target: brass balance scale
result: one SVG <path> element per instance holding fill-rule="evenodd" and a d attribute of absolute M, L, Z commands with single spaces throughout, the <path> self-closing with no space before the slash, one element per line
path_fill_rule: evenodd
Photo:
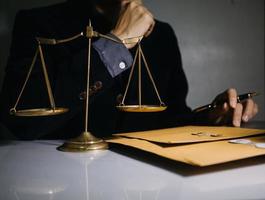
<path fill-rule="evenodd" d="M 95 137 L 92 133 L 88 131 L 88 120 L 89 98 L 89 87 L 90 89 L 89 81 L 90 77 L 91 55 L 91 42 L 93 37 L 101 37 L 121 43 L 137 43 L 137 48 L 132 67 L 131 69 L 123 98 L 120 104 L 116 106 L 118 110 L 125 112 L 157 112 L 164 111 L 167 107 L 162 101 L 149 68 L 142 49 L 140 44 L 142 37 L 129 38 L 122 41 L 115 40 L 111 37 L 99 33 L 94 31 L 90 21 L 88 26 L 86 27 L 86 31 L 69 38 L 59 40 L 46 38 L 36 38 L 38 45 L 24 83 L 13 108 L 10 109 L 10 114 L 16 116 L 23 117 L 46 116 L 50 116 L 55 115 L 62 114 L 68 111 L 68 108 L 56 107 L 56 106 L 51 87 L 43 54 L 42 48 L 41 44 L 50 45 L 55 45 L 69 42 L 74 40 L 80 37 L 88 37 L 88 56 L 86 93 L 85 94 L 85 123 L 84 131 L 76 138 L 71 139 L 67 141 L 62 145 L 56 148 L 61 151 L 72 152 L 81 152 L 91 150 L 104 149 L 108 149 L 108 144 L 102 139 Z M 49 98 L 50 106 L 49 108 L 39 108 L 18 110 L 17 107 L 31 74 L 33 68 L 36 62 L 38 55 L 40 56 L 46 86 Z M 155 91 L 158 99 L 160 103 L 159 105 L 148 105 L 142 104 L 141 69 L 142 59 L 147 72 Z M 131 81 L 136 64 L 138 60 L 138 105 L 126 105 L 125 100 Z"/>

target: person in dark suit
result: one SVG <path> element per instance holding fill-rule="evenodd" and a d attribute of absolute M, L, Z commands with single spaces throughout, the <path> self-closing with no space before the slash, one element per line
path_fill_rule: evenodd
<path fill-rule="evenodd" d="M 84 124 L 83 109 L 84 102 L 80 99 L 80 95 L 85 90 L 86 80 L 87 50 L 88 43 L 87 38 L 83 37 L 67 43 L 54 46 L 44 46 L 44 53 L 54 96 L 57 106 L 70 108 L 68 113 L 51 117 L 14 117 L 9 114 L 9 109 L 14 106 L 20 90 L 25 78 L 37 45 L 35 37 L 40 37 L 60 39 L 67 38 L 83 31 L 91 20 L 94 30 L 120 41 L 130 38 L 144 36 L 141 42 L 145 56 L 149 64 L 160 95 L 163 101 L 168 107 L 164 112 L 152 113 L 127 113 L 118 111 L 115 106 L 119 104 L 126 85 L 136 48 L 136 43 L 119 43 L 103 38 L 93 39 L 91 74 L 91 83 L 94 93 L 90 96 L 89 117 L 89 129 L 97 136 L 101 137 L 108 136 L 114 133 L 155 129 L 198 123 L 205 124 L 232 124 L 239 127 L 242 120 L 246 122 L 256 114 L 258 110 L 257 105 L 250 99 L 243 103 L 237 103 L 237 94 L 235 89 L 230 89 L 219 95 L 216 99 L 225 99 L 226 103 L 210 111 L 194 114 L 186 103 L 188 84 L 182 67 L 181 56 L 178 45 L 177 39 L 172 28 L 166 23 L 154 19 L 151 13 L 140 1 L 134 0 L 69 0 L 63 3 L 47 7 L 21 11 L 17 14 L 13 31 L 12 43 L 0 100 L 1 105 L 0 112 L 2 122 L 20 139 L 48 139 L 69 138 L 77 136 L 82 132 Z M 40 63 L 38 60 L 17 108 L 32 108 L 48 106 L 48 98 Z M 146 74 L 143 73 L 143 101 L 147 104 L 158 104 L 155 92 Z M 133 78 L 127 99 L 127 104 L 137 104 L 137 73 Z"/>

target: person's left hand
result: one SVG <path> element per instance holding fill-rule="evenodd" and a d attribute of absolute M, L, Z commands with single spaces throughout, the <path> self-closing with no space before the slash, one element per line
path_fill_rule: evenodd
<path fill-rule="evenodd" d="M 155 22 L 154 18 L 152 14 L 141 2 L 142 1 L 130 0 L 123 0 L 121 4 L 122 8 L 118 19 L 116 25 L 112 31 L 110 32 L 113 34 L 121 40 L 132 38 L 137 38 L 139 39 L 144 36 L 145 37 L 149 36 L 154 28 Z M 124 44 L 128 49 L 133 48 L 136 44 L 137 46 L 137 42 L 133 42 L 135 43 L 124 43 Z"/>
<path fill-rule="evenodd" d="M 238 102 L 237 97 L 237 92 L 234 88 L 230 88 L 216 97 L 214 101 L 215 102 L 221 101 L 226 103 L 222 104 L 209 112 L 208 117 L 209 115 L 209 121 L 211 124 L 220 125 L 232 125 L 238 127 L 240 127 L 242 121 L 247 122 L 252 118 L 258 113 L 258 106 L 254 101 L 254 100 L 250 98 L 241 102 Z"/>

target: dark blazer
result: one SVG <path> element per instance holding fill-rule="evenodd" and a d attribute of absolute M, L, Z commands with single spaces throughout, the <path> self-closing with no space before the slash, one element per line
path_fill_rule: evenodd
<path fill-rule="evenodd" d="M 66 107 L 70 109 L 68 113 L 61 115 L 49 117 L 16 117 L 9 115 L 9 109 L 13 107 L 26 76 L 36 48 L 35 36 L 60 39 L 69 37 L 83 31 L 88 23 L 88 19 L 91 19 L 95 30 L 106 34 L 112 27 L 108 21 L 91 9 L 91 5 L 81 6 L 73 1 L 63 3 L 47 7 L 21 11 L 17 14 L 13 31 L 13 38 L 0 100 L 1 121 L 20 139 L 55 138 L 69 138 L 80 134 L 84 127 L 83 101 L 79 100 L 79 95 L 85 88 L 87 53 L 88 42 L 86 38 L 81 38 L 66 44 L 54 46 L 43 46 L 45 58 L 56 104 L 59 107 Z M 151 36 L 142 39 L 142 47 L 161 97 L 168 107 L 166 111 L 157 113 L 126 113 L 118 111 L 115 107 L 118 103 L 117 95 L 123 94 L 130 70 L 127 70 L 115 78 L 112 78 L 101 61 L 96 51 L 92 49 L 91 84 L 101 80 L 103 86 L 101 90 L 90 97 L 89 116 L 89 128 L 96 136 L 107 136 L 114 133 L 162 128 L 186 124 L 191 122 L 192 116 L 190 108 L 186 106 L 187 81 L 183 71 L 180 54 L 176 37 L 171 27 L 165 23 L 157 21 Z M 21 98 L 18 108 L 29 108 L 44 107 L 49 105 L 48 97 L 44 82 L 40 61 L 38 60 L 32 74 L 29 82 Z M 155 92 L 146 73 L 143 69 L 143 104 L 159 104 Z M 127 98 L 127 104 L 137 103 L 137 73 L 136 71 Z M 134 56 L 135 47 L 130 50 Z"/>

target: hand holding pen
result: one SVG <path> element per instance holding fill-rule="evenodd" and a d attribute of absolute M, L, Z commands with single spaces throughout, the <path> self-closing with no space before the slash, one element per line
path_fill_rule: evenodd
<path fill-rule="evenodd" d="M 247 122 L 252 118 L 258 113 L 258 107 L 257 105 L 252 98 L 253 97 L 258 95 L 256 92 L 248 93 L 240 95 L 237 95 L 237 91 L 235 89 L 231 88 L 230 88 L 216 97 L 214 101 L 210 104 L 197 108 L 193 111 L 196 113 L 203 112 L 208 112 L 208 121 L 213 124 L 218 125 L 226 125 L 231 124 L 234 126 L 238 127 L 241 125 L 241 121 L 246 122 Z"/>

